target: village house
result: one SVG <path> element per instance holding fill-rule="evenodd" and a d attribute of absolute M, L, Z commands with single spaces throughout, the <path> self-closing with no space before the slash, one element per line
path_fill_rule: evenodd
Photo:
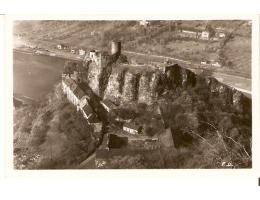
<path fill-rule="evenodd" d="M 216 37 L 221 38 L 225 38 L 226 36 L 226 31 L 227 33 L 226 29 L 225 29 L 221 27 L 218 27 L 215 29 L 216 33 Z"/>
<path fill-rule="evenodd" d="M 208 31 L 203 31 L 202 30 L 200 39 L 205 40 L 209 40 L 210 39 L 210 35 Z"/>
<path fill-rule="evenodd" d="M 183 29 L 179 35 L 182 37 L 190 38 L 194 38 L 195 39 L 199 38 L 200 34 L 200 32 L 198 31 L 193 30 Z"/>
<path fill-rule="evenodd" d="M 134 134 L 140 134 L 142 130 L 142 126 L 137 124 L 133 122 L 129 122 L 131 123 L 125 123 L 123 126 L 123 130 L 128 133 L 136 135 Z"/>
<path fill-rule="evenodd" d="M 62 50 L 69 49 L 69 47 L 67 45 L 63 44 L 58 44 L 56 47 L 57 49 Z"/>
<path fill-rule="evenodd" d="M 116 105 L 111 101 L 107 99 L 104 100 L 100 102 L 101 104 L 107 112 L 111 112 L 114 108 L 115 110 Z"/>
<path fill-rule="evenodd" d="M 77 87 L 77 85 L 73 80 L 69 78 L 66 75 L 62 77 L 62 88 L 64 93 L 67 97 L 69 101 L 75 105 L 76 105 L 76 98 L 74 94 L 74 91 Z"/>
<path fill-rule="evenodd" d="M 149 24 L 151 23 L 146 20 L 141 20 L 140 22 L 139 20 L 139 25 L 141 26 L 148 27 L 146 26 L 151 25 Z"/>
<path fill-rule="evenodd" d="M 83 115 L 87 120 L 92 119 L 90 120 L 96 119 L 96 116 L 94 115 L 96 115 L 93 110 L 91 106 L 88 104 L 86 104 L 82 109 Z"/>
<path fill-rule="evenodd" d="M 57 47 L 57 49 L 61 49 L 59 50 L 63 49 L 61 44 L 58 44 Z"/>
<path fill-rule="evenodd" d="M 225 33 L 221 32 L 219 34 L 218 32 L 218 37 L 221 38 L 225 38 L 226 37 Z"/>
<path fill-rule="evenodd" d="M 209 65 L 211 63 L 207 60 L 202 60 L 201 63 L 203 65 Z"/>
<path fill-rule="evenodd" d="M 77 53 L 77 49 L 76 48 L 72 48 L 70 51 L 71 53 L 76 54 Z"/>
<path fill-rule="evenodd" d="M 90 125 L 92 125 L 94 129 L 94 133 L 96 133 L 101 132 L 103 127 L 103 123 L 100 121 L 99 121 L 95 123 L 90 123 Z"/>
<path fill-rule="evenodd" d="M 217 61 L 215 61 L 210 64 L 214 67 L 221 67 L 221 64 Z"/>
<path fill-rule="evenodd" d="M 95 112 L 93 111 L 92 107 L 88 104 L 87 104 L 80 110 L 82 110 L 83 116 L 86 120 L 87 119 L 88 124 L 93 126 L 94 130 L 94 132 L 100 132 L 102 129 L 102 123 Z"/>
<path fill-rule="evenodd" d="M 89 58 L 91 61 L 97 63 L 95 64 L 99 66 L 101 63 L 101 58 L 102 56 L 100 51 L 96 50 L 91 50 L 89 53 L 89 55 L 87 59 Z"/>
<path fill-rule="evenodd" d="M 80 56 L 84 56 L 86 53 L 86 51 L 85 50 L 81 48 L 81 49 L 78 50 L 78 52 Z"/>
<path fill-rule="evenodd" d="M 77 110 L 82 109 L 87 103 L 87 101 L 89 98 L 84 92 L 76 83 L 73 79 L 69 78 L 67 75 L 63 75 L 62 78 L 62 87 L 64 94 L 66 94 L 69 101 L 74 104 L 77 108 Z"/>
<path fill-rule="evenodd" d="M 76 103 L 77 109 L 78 110 L 79 110 L 83 108 L 87 103 L 87 99 L 85 94 L 83 90 L 78 86 L 74 91 L 74 96 L 75 94 L 77 105 Z"/>

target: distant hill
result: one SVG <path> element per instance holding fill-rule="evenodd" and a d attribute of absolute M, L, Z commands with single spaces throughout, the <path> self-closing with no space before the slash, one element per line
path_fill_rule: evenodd
<path fill-rule="evenodd" d="M 72 47 L 85 48 L 89 50 L 94 49 L 99 49 L 108 50 L 108 45 L 111 40 L 121 40 L 123 45 L 123 49 L 132 51 L 170 56 L 192 61 L 199 62 L 204 59 L 213 60 L 225 60 L 225 65 L 229 65 L 228 67 L 250 74 L 251 70 L 251 26 L 248 21 L 234 20 L 222 20 L 208 21 L 204 20 L 184 21 L 150 21 L 149 26 L 145 27 L 140 25 L 139 21 L 62 21 L 48 20 L 46 21 L 16 21 L 14 24 L 14 33 L 21 36 L 23 39 L 36 44 L 40 46 L 44 46 L 50 48 L 55 48 L 57 44 L 62 43 Z M 233 37 L 224 46 L 220 42 L 210 42 L 182 39 L 176 37 L 176 31 L 189 29 L 203 30 L 210 25 L 214 30 L 219 29 L 224 30 L 228 35 L 232 33 Z M 238 48 L 239 50 L 233 50 Z"/>

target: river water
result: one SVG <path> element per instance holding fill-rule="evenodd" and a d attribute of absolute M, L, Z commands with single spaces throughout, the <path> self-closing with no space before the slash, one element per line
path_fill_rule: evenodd
<path fill-rule="evenodd" d="M 18 93 L 31 98 L 39 100 L 51 91 L 52 91 L 54 85 L 61 81 L 61 73 L 63 69 L 66 59 L 42 55 L 38 55 L 16 52 L 14 52 L 13 57 L 13 75 L 14 93 Z"/>

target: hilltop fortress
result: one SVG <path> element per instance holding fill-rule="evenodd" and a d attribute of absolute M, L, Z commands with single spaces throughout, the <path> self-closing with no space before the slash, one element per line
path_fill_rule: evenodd
<path fill-rule="evenodd" d="M 163 63 L 159 65 L 139 65 L 131 64 L 121 52 L 121 42 L 112 42 L 111 51 L 110 53 L 102 51 L 92 50 L 84 59 L 83 64 L 74 62 L 66 64 L 62 76 L 62 88 L 69 101 L 82 113 L 88 124 L 92 126 L 97 135 L 103 136 L 98 141 L 99 147 L 96 151 L 95 164 L 97 168 L 109 168 L 108 160 L 117 155 L 129 155 L 140 151 L 144 151 L 156 153 L 159 161 L 161 158 L 157 151 L 162 147 L 166 148 L 179 146 L 178 141 L 176 142 L 174 138 L 179 137 L 177 133 L 172 133 L 171 125 L 166 123 L 163 112 L 158 101 L 161 97 L 170 92 L 174 92 L 180 90 L 184 91 L 192 88 L 196 88 L 205 92 L 212 97 L 220 97 L 222 100 L 222 104 L 231 106 L 239 113 L 251 114 L 251 100 L 235 89 L 221 83 L 212 77 L 202 77 L 176 64 Z M 122 118 L 117 114 L 109 114 L 115 110 L 119 110 L 132 103 L 136 103 L 136 108 L 140 103 L 152 108 L 151 116 L 146 119 L 146 122 L 134 117 Z M 152 136 L 144 130 L 150 123 L 155 123 L 157 128 Z M 114 120 L 114 127 L 107 135 L 108 123 Z M 128 114 L 126 109 L 123 114 Z"/>
<path fill-rule="evenodd" d="M 157 98 L 167 90 L 173 90 L 179 87 L 192 87 L 196 86 L 198 76 L 190 70 L 183 68 L 177 64 L 165 64 L 163 63 L 159 65 L 139 65 L 128 63 L 126 56 L 121 54 L 121 42 L 111 42 L 111 53 L 103 51 L 92 50 L 84 59 L 83 66 L 76 65 L 70 66 L 71 70 L 64 72 L 64 76 L 68 76 L 77 83 L 82 82 L 86 83 L 93 91 L 97 95 L 102 99 L 108 99 L 117 105 L 123 103 L 132 102 L 145 103 L 150 105 L 156 102 Z M 221 83 L 212 77 L 205 77 L 205 81 L 211 93 L 222 95 L 226 102 L 230 104 L 234 104 L 239 109 L 243 109 L 243 103 L 247 98 L 240 92 L 235 89 Z"/>

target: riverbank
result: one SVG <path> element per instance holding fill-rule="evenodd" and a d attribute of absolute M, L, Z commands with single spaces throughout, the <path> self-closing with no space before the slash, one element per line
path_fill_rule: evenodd
<path fill-rule="evenodd" d="M 29 54 L 34 55 L 43 55 L 55 57 L 60 58 L 72 60 L 78 61 L 82 61 L 83 59 L 83 57 L 82 57 L 68 53 L 63 52 L 53 51 L 42 49 L 39 50 L 35 49 L 21 47 L 15 48 L 13 48 L 13 52 Z"/>

